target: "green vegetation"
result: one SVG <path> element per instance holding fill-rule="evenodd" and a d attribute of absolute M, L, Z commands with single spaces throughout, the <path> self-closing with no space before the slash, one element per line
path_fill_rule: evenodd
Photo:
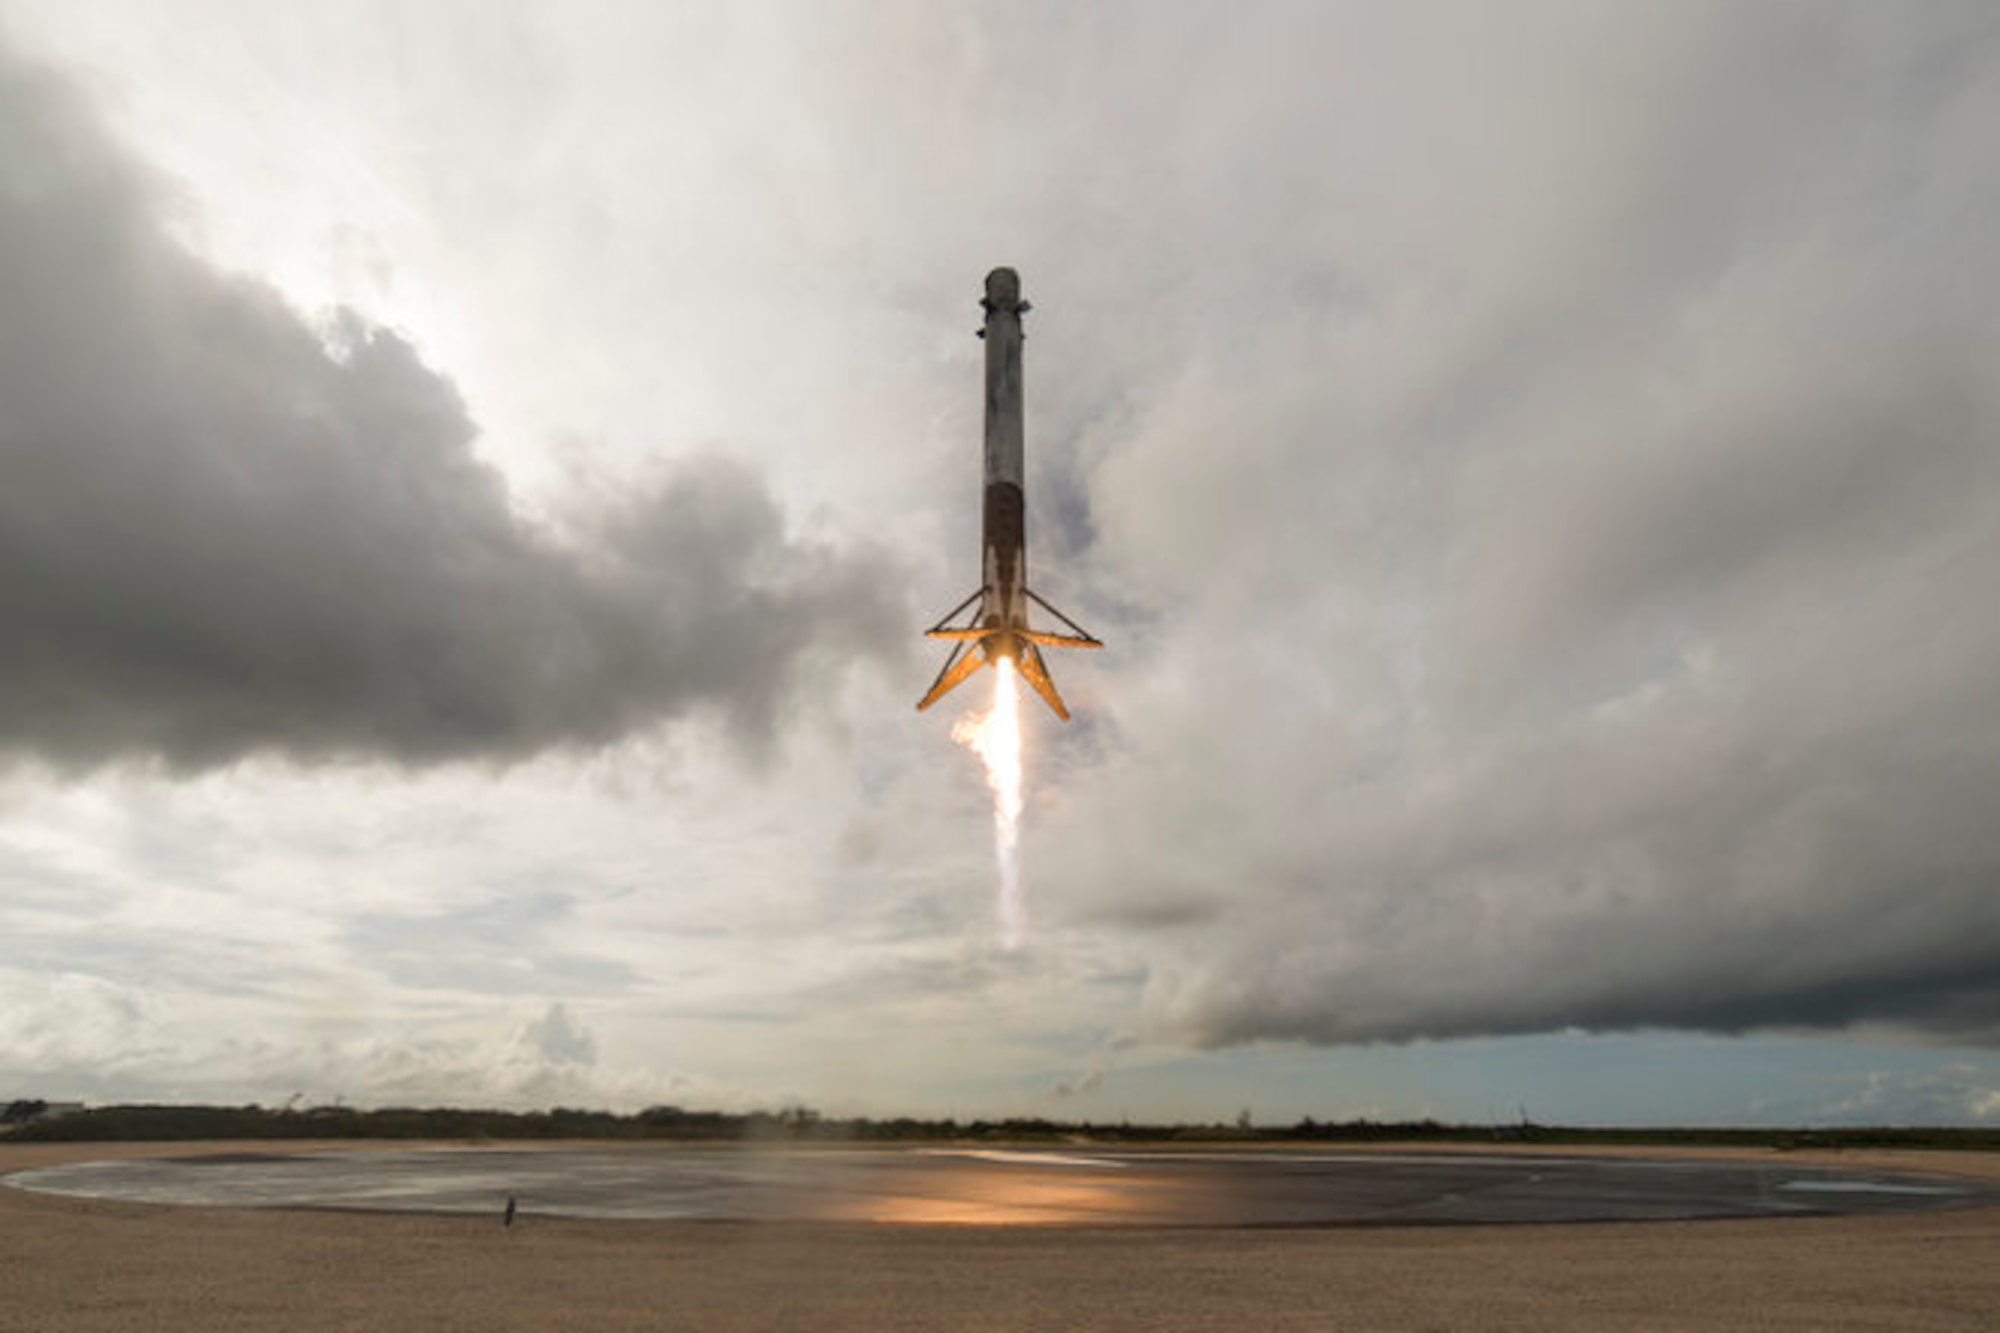
<path fill-rule="evenodd" d="M 543 1140 L 547 1139 L 844 1142 L 953 1141 L 1161 1144 L 1196 1142 L 1355 1144 L 1389 1142 L 1477 1145 L 1505 1142 L 1551 1145 L 1589 1145 L 1802 1148 L 1890 1148 L 2000 1151 L 2000 1128 L 1682 1129 L 1612 1129 L 1521 1124 L 1492 1126 L 1362 1120 L 1319 1122 L 1309 1117 L 1289 1127 L 1256 1127 L 1243 1116 L 1234 1124 L 1193 1125 L 1065 1122 L 1036 1118 L 990 1120 L 829 1118 L 807 1108 L 740 1114 L 659 1106 L 631 1115 L 567 1108 L 530 1112 L 450 1108 L 361 1110 L 338 1106 L 294 1110 L 245 1107 L 130 1105 L 98 1108 L 39 1118 L 10 1116 L 4 1135 L 14 1141 L 159 1141 L 316 1139 Z"/>

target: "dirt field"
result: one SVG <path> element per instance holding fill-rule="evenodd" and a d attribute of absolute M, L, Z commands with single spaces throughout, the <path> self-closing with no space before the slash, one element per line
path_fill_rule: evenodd
<path fill-rule="evenodd" d="M 508 1231 L 495 1219 L 173 1208 L 81 1201 L 0 1188 L 0 1332 L 119 1333 L 141 1330 L 586 1330 L 1393 1329 L 1979 1329 L 2000 1329 L 2000 1208 L 1898 1217 L 1551 1227 L 1138 1232 L 559 1221 L 532 1217 Z M 0 1145 L 0 1173 L 63 1161 L 244 1149 L 302 1150 L 330 1145 Z M 2000 1159 L 1973 1154 L 1795 1154 L 1789 1160 L 2000 1177 Z"/>

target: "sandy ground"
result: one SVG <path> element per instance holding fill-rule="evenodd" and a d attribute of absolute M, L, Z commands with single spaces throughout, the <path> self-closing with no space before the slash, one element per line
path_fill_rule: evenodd
<path fill-rule="evenodd" d="M 0 1331 L 46 1333 L 182 1330 L 729 1330 L 1266 1329 L 2000 1329 L 2000 1208 L 1893 1217 L 1544 1227 L 1150 1232 L 525 1220 L 508 1231 L 492 1219 L 180 1208 L 74 1200 L 0 1188 Z M 310 1148 L 333 1145 L 0 1145 L 0 1173 L 58 1162 L 132 1155 Z M 1787 1160 L 2000 1177 L 2000 1158 L 1963 1153 L 1797 1153 Z"/>

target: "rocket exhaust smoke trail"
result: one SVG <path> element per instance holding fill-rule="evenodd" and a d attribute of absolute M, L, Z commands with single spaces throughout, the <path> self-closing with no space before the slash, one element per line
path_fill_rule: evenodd
<path fill-rule="evenodd" d="M 987 782 L 994 796 L 995 847 L 999 873 L 998 918 L 1004 948 L 1017 949 L 1026 935 L 1026 911 L 1019 878 L 1018 841 L 1022 807 L 1022 754 L 1018 692 L 1012 660 L 1002 659 L 996 667 L 994 704 L 988 712 L 967 714 L 953 726 L 952 739 L 977 753 L 985 765 Z"/>
<path fill-rule="evenodd" d="M 981 586 L 928 631 L 928 637 L 952 643 L 952 650 L 917 710 L 924 710 L 988 663 L 996 668 L 996 698 L 991 712 L 969 716 L 954 727 L 952 738 L 981 754 L 995 798 L 996 837 L 1001 879 L 1000 917 L 1006 947 L 1017 947 L 1025 928 L 1017 855 L 1021 794 L 1021 744 L 1016 675 L 1035 691 L 1061 720 L 1071 716 L 1043 662 L 1042 648 L 1100 648 L 1103 644 L 1033 591 L 1026 582 L 1023 417 L 1022 316 L 1029 308 L 1014 269 L 1001 267 L 987 274 L 981 306 L 987 317 L 979 335 L 985 342 L 984 486 Z M 1063 632 L 1036 629 L 1030 622 L 1031 603 L 1063 625 Z"/>

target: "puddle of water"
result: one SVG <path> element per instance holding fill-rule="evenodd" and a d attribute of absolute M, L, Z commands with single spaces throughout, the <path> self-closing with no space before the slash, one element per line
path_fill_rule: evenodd
<path fill-rule="evenodd" d="M 7 1187 L 90 1197 L 214 1206 L 348 1208 L 446 1213 L 496 1213 L 510 1194 L 519 1196 L 525 1211 L 572 1216 L 1120 1226 L 1397 1225 L 1408 1221 L 1486 1223 L 1777 1215 L 1804 1213 L 1896 1213 L 2000 1202 L 2000 1191 L 1985 1184 L 1882 1172 L 1854 1178 L 1801 1166 L 1601 1159 L 1193 1152 L 1180 1154 L 966 1148 L 840 1152 L 575 1151 L 407 1152 L 126 1160 L 41 1167 L 0 1177 Z"/>
<path fill-rule="evenodd" d="M 946 1156 L 1009 1164 L 1013 1164 L 1124 1169 L 1129 1164 L 1125 1161 L 1061 1153 L 1026 1151 L 969 1149 L 919 1149 L 918 1154 L 928 1156 Z"/>
<path fill-rule="evenodd" d="M 1844 1193 L 1869 1193 L 1899 1195 L 1927 1195 L 1938 1196 L 1963 1194 L 1963 1190 L 1950 1187 L 1835 1179 L 1831 1180 L 1796 1180 L 1782 1183 L 1778 1188 L 1793 1191 Z"/>

